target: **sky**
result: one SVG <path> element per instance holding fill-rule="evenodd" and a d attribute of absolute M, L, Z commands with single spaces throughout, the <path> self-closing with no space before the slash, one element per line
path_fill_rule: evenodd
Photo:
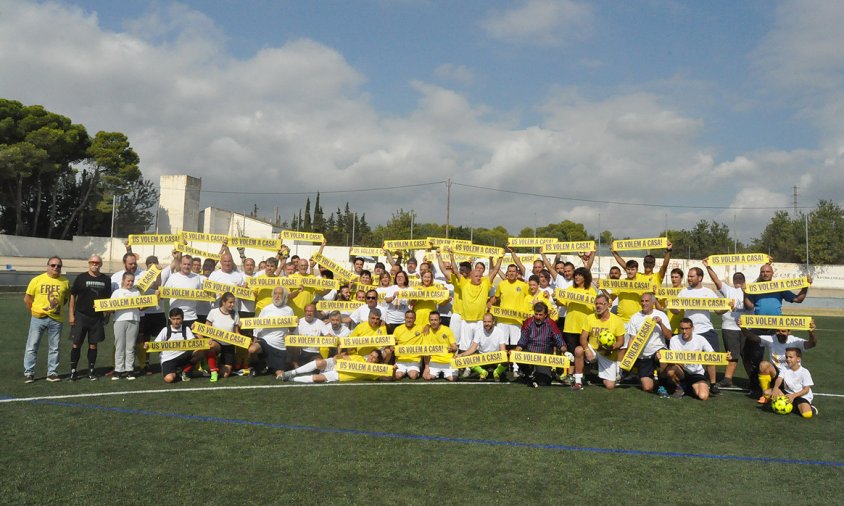
<path fill-rule="evenodd" d="M 144 176 L 156 182 L 161 174 L 188 174 L 202 178 L 201 205 L 274 216 L 276 206 L 285 220 L 319 192 L 327 213 L 348 203 L 372 225 L 384 223 L 398 209 L 415 211 L 419 222 L 446 223 L 447 181 L 451 181 L 450 224 L 477 227 L 505 226 L 514 236 L 522 229 L 567 220 L 583 223 L 591 234 L 609 229 L 616 237 L 652 237 L 667 228 L 690 228 L 702 218 L 727 224 L 742 242 L 758 235 L 777 209 L 793 209 L 793 187 L 798 186 L 798 206 L 812 209 L 820 198 L 844 203 L 844 1 L 756 1 L 731 2 L 529 0 L 183 1 L 54 1 L 0 0 L 0 97 L 43 106 L 86 126 L 91 135 L 100 130 L 125 132 L 140 157 Z"/>

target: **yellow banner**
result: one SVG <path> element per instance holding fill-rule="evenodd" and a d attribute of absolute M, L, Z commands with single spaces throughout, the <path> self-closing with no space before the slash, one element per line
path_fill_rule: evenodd
<path fill-rule="evenodd" d="M 661 350 L 659 361 L 662 363 L 678 363 L 723 366 L 728 364 L 727 353 L 711 352 L 679 351 Z"/>
<path fill-rule="evenodd" d="M 635 250 L 666 249 L 668 241 L 666 237 L 659 237 L 657 238 L 645 238 L 633 239 L 615 240 L 612 244 L 612 249 L 616 251 Z"/>
<path fill-rule="evenodd" d="M 219 253 L 213 253 L 204 251 L 185 244 L 178 243 L 173 248 L 179 251 L 192 257 L 198 257 L 207 258 L 219 261 L 221 257 Z"/>
<path fill-rule="evenodd" d="M 460 243 L 452 245 L 452 249 L 455 253 L 474 256 L 486 256 L 499 257 L 504 255 L 504 249 L 499 247 Z"/>
<path fill-rule="evenodd" d="M 267 328 L 294 327 L 298 326 L 298 317 L 294 316 L 276 316 L 274 317 L 265 317 L 243 318 L 240 321 L 240 329 Z"/>
<path fill-rule="evenodd" d="M 350 289 L 353 291 L 363 290 L 364 291 L 376 290 L 380 286 L 376 285 L 370 285 L 356 282 L 352 282 L 350 285 Z M 379 294 L 379 299 L 383 299 L 385 294 Z"/>
<path fill-rule="evenodd" d="M 333 272 L 334 278 L 339 280 L 348 281 L 354 278 L 354 273 L 347 269 L 341 266 L 336 262 L 318 253 L 311 256 L 311 258 L 321 266 Z"/>
<path fill-rule="evenodd" d="M 536 237 L 532 238 L 520 237 L 509 237 L 508 240 L 507 245 L 512 248 L 523 247 L 540 247 L 544 245 L 558 242 L 556 238 L 542 238 Z"/>
<path fill-rule="evenodd" d="M 397 291 L 397 296 L 402 299 L 435 301 L 441 301 L 449 298 L 449 291 L 445 289 L 427 290 L 419 289 L 402 289 Z"/>
<path fill-rule="evenodd" d="M 511 351 L 510 354 L 510 362 L 524 364 L 529 364 L 542 366 L 557 367 L 562 368 L 567 370 L 570 365 L 568 358 L 563 355 L 551 355 L 551 354 Z"/>
<path fill-rule="evenodd" d="M 249 288 L 210 280 L 205 280 L 202 286 L 204 291 L 216 293 L 221 295 L 226 292 L 230 292 L 237 298 L 245 300 L 255 300 L 255 292 Z"/>
<path fill-rule="evenodd" d="M 685 287 L 658 287 L 655 294 L 659 298 L 676 298 L 679 294 Z"/>
<path fill-rule="evenodd" d="M 314 288 L 322 290 L 327 290 L 337 289 L 340 287 L 341 283 L 337 280 L 325 278 L 320 278 L 312 276 L 297 278 L 303 287 Z"/>
<path fill-rule="evenodd" d="M 741 254 L 732 254 L 712 255 L 706 258 L 710 266 L 742 265 L 766 264 L 771 262 L 771 257 L 769 255 L 760 253 L 745 253 Z"/>
<path fill-rule="evenodd" d="M 395 340 L 393 335 L 372 335 L 368 336 L 357 336 L 353 337 L 349 336 L 343 337 L 339 339 L 340 345 L 344 348 L 369 347 L 370 346 L 382 347 L 395 345 Z"/>
<path fill-rule="evenodd" d="M 321 243 L 325 241 L 323 234 L 319 233 L 305 232 L 300 232 L 292 230 L 282 230 L 279 235 L 282 240 L 292 240 L 302 242 Z"/>
<path fill-rule="evenodd" d="M 492 306 L 490 309 L 490 314 L 497 318 L 510 318 L 520 320 L 525 320 L 533 316 L 533 313 L 519 310 L 501 308 L 497 306 Z"/>
<path fill-rule="evenodd" d="M 599 287 L 605 290 L 609 290 L 617 292 L 637 292 L 642 293 L 652 291 L 654 287 L 651 281 L 642 281 L 623 279 L 613 279 L 603 278 L 599 280 Z"/>
<path fill-rule="evenodd" d="M 259 276 L 247 280 L 250 287 L 253 288 L 266 288 L 280 286 L 286 287 L 287 289 L 299 287 L 300 283 L 298 278 L 294 278 L 278 276 Z"/>
<path fill-rule="evenodd" d="M 210 339 L 196 338 L 195 339 L 164 341 L 157 342 L 153 341 L 147 343 L 147 352 L 152 353 L 168 351 L 187 351 L 204 350 L 210 348 Z"/>
<path fill-rule="evenodd" d="M 427 237 L 427 241 L 431 244 L 431 247 L 436 249 L 445 246 L 452 246 L 456 244 L 471 244 L 471 242 L 467 240 L 455 239 L 449 238 L 431 237 Z"/>
<path fill-rule="evenodd" d="M 559 301 L 575 302 L 587 305 L 594 306 L 596 297 L 596 294 L 592 293 L 588 294 L 580 292 L 569 291 L 565 289 L 557 288 L 554 293 L 555 298 Z"/>
<path fill-rule="evenodd" d="M 231 237 L 228 244 L 230 247 L 237 248 L 241 247 L 244 248 L 251 248 L 272 251 L 278 251 L 281 247 L 281 240 L 273 238 L 260 238 L 238 237 Z"/>
<path fill-rule="evenodd" d="M 213 339 L 219 342 L 232 345 L 243 348 L 248 348 L 252 341 L 250 337 L 242 335 L 207 325 L 196 321 L 191 328 L 194 334 L 202 335 Z"/>
<path fill-rule="evenodd" d="M 423 356 L 440 355 L 449 353 L 446 345 L 439 344 L 433 345 L 397 345 L 395 348 L 395 353 L 397 356 L 416 355 Z"/>
<path fill-rule="evenodd" d="M 224 234 L 215 234 L 196 232 L 182 232 L 182 238 L 186 241 L 195 241 L 211 243 L 215 243 L 222 244 L 224 241 L 229 240 L 229 236 Z"/>
<path fill-rule="evenodd" d="M 377 258 L 385 255 L 383 248 L 359 247 L 350 247 L 350 256 L 354 257 L 363 256 L 369 256 Z"/>
<path fill-rule="evenodd" d="M 113 311 L 122 309 L 139 308 L 154 306 L 158 305 L 158 298 L 154 295 L 139 295 L 141 296 L 126 297 L 113 299 L 109 298 L 105 299 L 94 299 L 94 310 L 98 312 L 107 311 Z"/>
<path fill-rule="evenodd" d="M 540 250 L 544 253 L 582 253 L 595 251 L 597 249 L 595 241 L 570 241 L 568 242 L 556 242 L 544 244 Z"/>
<path fill-rule="evenodd" d="M 776 329 L 803 330 L 810 330 L 810 325 L 813 321 L 813 317 L 803 316 L 776 316 L 754 315 L 740 315 L 739 326 L 749 328 Z"/>
<path fill-rule="evenodd" d="M 163 286 L 159 288 L 159 296 L 162 298 L 178 299 L 211 302 L 215 300 L 214 295 L 199 289 L 187 289 Z"/>
<path fill-rule="evenodd" d="M 285 345 L 288 347 L 337 347 L 337 337 L 333 336 L 317 336 L 295 335 L 285 335 Z"/>
<path fill-rule="evenodd" d="M 139 245 L 171 245 L 174 243 L 180 242 L 181 238 L 180 234 L 130 234 L 128 238 L 128 243 L 130 246 Z"/>
<path fill-rule="evenodd" d="M 701 310 L 719 311 L 722 310 L 731 310 L 730 303 L 733 299 L 725 298 L 693 298 L 686 297 L 682 298 L 668 298 L 666 305 L 666 309 Z"/>
<path fill-rule="evenodd" d="M 789 291 L 797 289 L 801 289 L 810 286 L 808 278 L 804 276 L 804 277 L 782 279 L 765 282 L 757 282 L 747 283 L 745 286 L 745 294 L 758 294 L 785 291 Z"/>
<path fill-rule="evenodd" d="M 383 248 L 391 251 L 406 250 L 426 250 L 431 248 L 431 245 L 427 239 L 415 239 L 409 240 L 385 240 L 383 244 Z"/>
<path fill-rule="evenodd" d="M 542 260 L 538 254 L 528 253 L 517 253 L 516 255 L 523 264 L 532 263 L 536 260 Z M 532 266 L 528 266 L 526 265 L 526 269 L 531 270 Z"/>
<path fill-rule="evenodd" d="M 140 279 L 136 279 L 135 285 L 138 289 L 142 291 L 146 291 L 154 283 L 161 271 L 156 265 L 152 265 L 148 270 L 144 272 Z"/>
<path fill-rule="evenodd" d="M 338 311 L 353 311 L 363 305 L 364 301 L 331 301 L 321 300 L 317 302 L 317 310 L 325 312 L 337 310 Z"/>
<path fill-rule="evenodd" d="M 363 374 L 388 377 L 393 375 L 393 366 L 385 364 L 381 364 L 340 359 L 335 361 L 335 370 L 339 372 L 355 374 Z"/>
<path fill-rule="evenodd" d="M 624 370 L 629 371 L 634 365 L 657 325 L 651 318 L 646 318 L 643 322 L 639 330 L 628 345 L 624 358 L 620 363 L 620 367 Z"/>
<path fill-rule="evenodd" d="M 451 363 L 453 368 L 461 368 L 504 363 L 508 361 L 507 352 L 503 351 L 498 351 L 494 352 L 482 353 L 452 359 Z"/>

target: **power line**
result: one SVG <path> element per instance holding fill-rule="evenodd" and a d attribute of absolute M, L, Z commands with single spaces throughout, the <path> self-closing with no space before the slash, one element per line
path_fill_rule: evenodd
<path fill-rule="evenodd" d="M 244 191 L 222 190 L 210 190 L 202 189 L 200 193 L 223 194 L 256 195 L 270 195 L 274 196 L 283 195 L 312 195 L 317 193 L 324 194 L 355 193 L 378 191 L 383 191 L 399 189 L 429 186 L 441 184 L 446 184 L 445 180 L 431 182 L 385 187 L 363 188 L 340 190 L 320 190 L 292 192 L 258 192 Z M 181 190 L 184 188 L 160 188 L 163 189 L 172 189 Z"/>
<path fill-rule="evenodd" d="M 565 197 L 510 190 L 465 184 L 452 181 L 453 185 L 476 189 L 526 196 L 559 200 L 603 204 L 610 204 L 630 206 L 645 207 L 688 209 L 718 209 L 741 210 L 771 210 L 788 209 L 784 206 L 758 207 L 713 206 L 697 205 L 682 205 L 639 203 L 631 202 L 615 201 L 569 197 Z M 805 210 L 808 207 L 798 207 Z"/>

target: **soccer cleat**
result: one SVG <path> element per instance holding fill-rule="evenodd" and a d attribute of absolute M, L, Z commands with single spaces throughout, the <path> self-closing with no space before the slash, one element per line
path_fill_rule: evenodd
<path fill-rule="evenodd" d="M 111 376 L 111 380 L 113 381 L 117 381 L 118 380 L 122 377 L 122 373 L 116 373 Z"/>
<path fill-rule="evenodd" d="M 33 383 L 35 380 L 35 378 L 33 374 L 25 374 L 25 383 Z"/>
<path fill-rule="evenodd" d="M 685 397 L 685 393 L 683 389 L 678 387 L 672 395 L 671 393 L 671 398 L 676 399 L 681 399 Z"/>
<path fill-rule="evenodd" d="M 724 377 L 724 378 L 717 383 L 718 388 L 729 388 L 733 386 L 732 380 L 729 378 Z"/>
<path fill-rule="evenodd" d="M 485 370 L 480 373 L 479 374 L 479 380 L 481 381 L 485 381 L 487 380 L 489 375 L 488 371 Z"/>
<path fill-rule="evenodd" d="M 660 398 L 668 398 L 669 396 L 667 389 L 663 386 L 659 386 L 657 390 L 657 394 L 658 394 Z"/>
<path fill-rule="evenodd" d="M 212 371 L 210 375 L 210 382 L 217 382 L 218 380 L 218 371 Z"/>
<path fill-rule="evenodd" d="M 539 388 L 539 384 L 535 381 L 532 381 L 532 380 L 526 383 L 530 387 L 535 388 Z"/>
<path fill-rule="evenodd" d="M 131 381 L 136 379 L 136 377 L 133 372 L 128 372 L 125 377 L 126 379 Z"/>
<path fill-rule="evenodd" d="M 187 382 L 191 381 L 191 378 L 188 372 L 186 371 L 182 371 L 181 375 L 181 379 L 183 382 Z"/>
<path fill-rule="evenodd" d="M 767 395 L 763 395 L 758 398 L 757 403 L 761 405 L 764 405 L 770 402 L 770 397 Z"/>
<path fill-rule="evenodd" d="M 248 377 L 252 378 L 256 377 L 257 373 L 257 369 L 255 368 L 252 368 L 248 369 Z"/>
<path fill-rule="evenodd" d="M 93 370 L 89 370 L 88 375 L 89 376 L 87 376 L 90 381 L 96 381 L 97 379 L 97 377 L 94 371 Z"/>
<path fill-rule="evenodd" d="M 72 381 L 76 381 L 79 379 L 77 370 L 76 369 L 72 369 L 69 376 L 69 380 Z"/>
<path fill-rule="evenodd" d="M 574 391 L 581 391 L 583 390 L 583 386 L 581 382 L 576 382 L 571 385 L 571 390 Z"/>
<path fill-rule="evenodd" d="M 720 393 L 720 389 L 717 383 L 711 383 L 710 386 L 710 394 L 713 395 L 717 395 Z"/>

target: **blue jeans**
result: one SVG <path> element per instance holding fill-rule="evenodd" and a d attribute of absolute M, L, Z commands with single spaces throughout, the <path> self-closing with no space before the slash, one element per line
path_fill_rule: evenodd
<path fill-rule="evenodd" d="M 34 375 L 37 358 L 38 349 L 42 338 L 46 331 L 48 340 L 48 375 L 57 373 L 59 362 L 59 350 L 60 338 L 62 327 L 62 322 L 48 317 L 40 318 L 32 317 L 31 320 L 24 358 L 24 374 L 29 375 Z"/>

